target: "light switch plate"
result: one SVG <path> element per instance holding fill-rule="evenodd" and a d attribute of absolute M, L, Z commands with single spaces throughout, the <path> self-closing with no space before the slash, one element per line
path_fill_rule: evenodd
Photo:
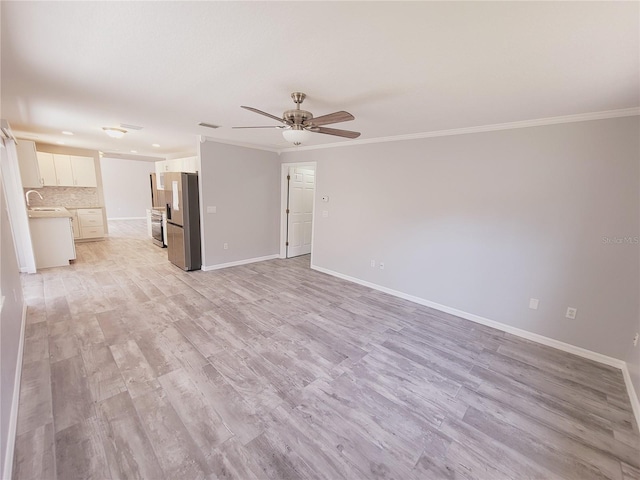
<path fill-rule="evenodd" d="M 572 307 L 568 307 L 566 313 L 566 318 L 571 319 L 575 319 L 577 314 L 577 308 Z"/>
<path fill-rule="evenodd" d="M 213 214 L 217 213 L 217 207 L 215 206 L 207 206 L 207 208 L 206 210 L 208 214 Z"/>
<path fill-rule="evenodd" d="M 327 217 L 329 216 L 329 212 L 327 210 L 323 210 L 322 213 L 322 217 Z"/>
<path fill-rule="evenodd" d="M 531 298 L 530 297 L 529 308 L 533 310 L 537 310 L 538 308 L 539 303 L 539 299 Z"/>

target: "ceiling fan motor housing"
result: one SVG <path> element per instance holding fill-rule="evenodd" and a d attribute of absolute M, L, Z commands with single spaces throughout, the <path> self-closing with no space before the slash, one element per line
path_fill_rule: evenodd
<path fill-rule="evenodd" d="M 293 110 L 288 110 L 284 112 L 283 116 L 283 120 L 287 123 L 291 125 L 301 125 L 306 122 L 307 122 L 313 118 L 313 116 L 311 112 L 299 109 Z"/>

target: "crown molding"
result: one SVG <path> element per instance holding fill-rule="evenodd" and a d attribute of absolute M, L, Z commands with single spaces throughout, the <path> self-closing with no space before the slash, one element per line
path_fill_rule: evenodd
<path fill-rule="evenodd" d="M 587 121 L 634 116 L 640 115 L 640 106 L 631 108 L 552 117 L 478 126 L 401 135 L 348 141 L 344 142 L 317 145 L 293 147 L 277 150 L 278 153 L 292 152 L 370 144 L 411 140 L 447 136 L 460 135 L 540 126 Z"/>

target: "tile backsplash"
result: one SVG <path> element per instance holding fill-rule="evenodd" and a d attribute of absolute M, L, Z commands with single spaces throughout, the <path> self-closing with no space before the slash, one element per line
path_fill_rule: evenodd
<path fill-rule="evenodd" d="M 97 188 L 93 187 L 59 187 L 47 186 L 35 190 L 43 196 L 43 201 L 35 193 L 29 196 L 31 206 L 47 206 L 76 207 L 101 207 L 100 203 Z M 25 193 L 31 189 L 25 188 Z"/>

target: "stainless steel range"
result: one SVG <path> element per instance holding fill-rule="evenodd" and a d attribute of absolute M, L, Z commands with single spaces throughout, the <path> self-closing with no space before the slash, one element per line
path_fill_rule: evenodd
<path fill-rule="evenodd" d="M 151 225 L 153 242 L 157 245 L 163 248 L 167 246 L 164 241 L 164 224 L 163 219 L 164 213 L 162 209 L 157 209 L 155 208 L 151 210 Z"/>

